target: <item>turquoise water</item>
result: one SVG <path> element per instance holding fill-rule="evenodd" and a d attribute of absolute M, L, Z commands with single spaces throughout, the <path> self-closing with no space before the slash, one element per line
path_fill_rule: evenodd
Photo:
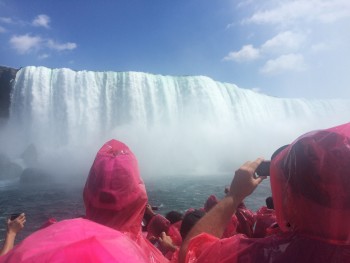
<path fill-rule="evenodd" d="M 84 180 L 79 180 L 71 184 L 61 183 L 41 184 L 33 185 L 21 185 L 18 183 L 1 187 L 0 190 L 0 223 L 0 239 L 3 241 L 6 229 L 6 219 L 9 214 L 19 212 L 25 212 L 27 220 L 25 227 L 21 233 L 17 236 L 17 242 L 23 239 L 31 233 L 35 231 L 51 217 L 61 220 L 77 217 L 85 214 L 85 212 L 82 195 L 84 184 Z M 165 214 L 171 210 L 175 210 L 183 212 L 190 208 L 199 208 L 203 206 L 208 196 L 214 194 L 219 198 L 223 198 L 225 186 L 230 186 L 231 176 L 183 176 L 179 177 L 168 177 L 149 179 L 145 179 L 146 186 L 149 198 L 149 202 L 153 205 L 159 207 L 158 213 Z M 265 198 L 270 195 L 270 188 L 268 180 L 265 180 L 245 202 L 248 207 L 255 211 L 265 203 Z"/>

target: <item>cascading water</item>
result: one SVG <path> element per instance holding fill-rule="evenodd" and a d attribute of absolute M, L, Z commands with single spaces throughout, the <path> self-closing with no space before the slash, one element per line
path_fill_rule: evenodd
<path fill-rule="evenodd" d="M 38 148 L 40 161 L 45 168 L 51 168 L 59 173 L 66 172 L 86 174 L 99 147 L 107 140 L 113 138 L 121 140 L 128 144 L 138 157 L 141 170 L 144 174 L 154 175 L 161 174 L 208 174 L 232 172 L 241 162 L 261 156 L 268 158 L 275 149 L 290 142 L 302 133 L 311 130 L 333 126 L 348 121 L 350 113 L 350 100 L 326 100 L 284 99 L 271 97 L 248 90 L 241 89 L 232 84 L 221 83 L 204 76 L 185 76 L 173 77 L 134 72 L 105 72 L 75 71 L 68 69 L 51 69 L 43 67 L 25 67 L 18 72 L 13 88 L 8 128 L 14 139 L 3 139 L 3 145 L 7 144 L 7 151 L 16 154 L 32 143 Z"/>

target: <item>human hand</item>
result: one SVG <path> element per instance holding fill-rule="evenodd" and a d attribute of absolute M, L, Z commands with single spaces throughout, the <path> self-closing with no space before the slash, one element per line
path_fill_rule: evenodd
<path fill-rule="evenodd" d="M 174 245 L 172 240 L 170 236 L 166 235 L 166 233 L 164 232 L 162 232 L 161 235 L 158 240 L 159 240 L 160 243 L 162 247 L 166 249 L 171 251 L 175 251 L 177 247 L 177 246 Z"/>
<path fill-rule="evenodd" d="M 16 234 L 21 231 L 24 227 L 24 225 L 26 221 L 25 215 L 23 212 L 22 214 L 13 220 L 8 219 L 7 224 L 7 229 L 8 233 Z"/>
<path fill-rule="evenodd" d="M 157 215 L 156 214 L 153 210 L 151 205 L 149 204 L 146 205 L 145 214 L 151 216 Z"/>
<path fill-rule="evenodd" d="M 235 175 L 232 181 L 228 195 L 232 196 L 238 203 L 242 202 L 245 197 L 249 196 L 262 181 L 265 177 L 255 177 L 255 171 L 259 165 L 263 160 L 261 157 L 252 162 L 249 161 L 245 163 L 237 170 L 236 169 Z"/>

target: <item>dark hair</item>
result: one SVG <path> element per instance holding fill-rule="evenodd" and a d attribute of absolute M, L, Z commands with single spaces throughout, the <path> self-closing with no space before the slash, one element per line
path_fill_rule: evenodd
<path fill-rule="evenodd" d="M 171 211 L 166 214 L 165 218 L 169 220 L 171 224 L 173 224 L 177 222 L 182 220 L 183 218 L 183 214 L 177 211 Z"/>
<path fill-rule="evenodd" d="M 288 144 L 283 146 L 282 146 L 279 148 L 272 154 L 271 159 L 272 160 L 282 151 L 290 145 Z"/>
<path fill-rule="evenodd" d="M 197 222 L 197 221 L 205 215 L 205 213 L 203 210 L 199 210 L 197 209 L 187 213 L 184 217 L 181 226 L 180 231 L 183 241 L 185 238 L 192 228 Z"/>
<path fill-rule="evenodd" d="M 270 209 L 274 209 L 274 206 L 273 199 L 270 195 L 269 197 L 267 197 L 265 201 L 266 203 L 267 208 Z"/>

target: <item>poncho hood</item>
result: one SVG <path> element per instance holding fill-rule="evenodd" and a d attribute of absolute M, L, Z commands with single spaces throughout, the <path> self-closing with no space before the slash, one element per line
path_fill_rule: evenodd
<path fill-rule="evenodd" d="M 138 235 L 141 231 L 141 224 L 146 204 L 148 199 L 144 183 L 140 177 L 137 160 L 131 150 L 122 142 L 115 140 L 111 140 L 104 144 L 97 154 L 89 173 L 84 190 L 84 200 L 87 218 L 99 223 L 113 228 L 123 232 L 128 232 L 132 235 Z"/>
<path fill-rule="evenodd" d="M 272 160 L 271 167 L 271 184 L 277 219 L 279 225 L 283 231 L 293 231 L 309 237 L 335 244 L 350 244 L 350 139 L 350 123 L 331 128 L 310 132 L 300 137 L 287 147 Z"/>

